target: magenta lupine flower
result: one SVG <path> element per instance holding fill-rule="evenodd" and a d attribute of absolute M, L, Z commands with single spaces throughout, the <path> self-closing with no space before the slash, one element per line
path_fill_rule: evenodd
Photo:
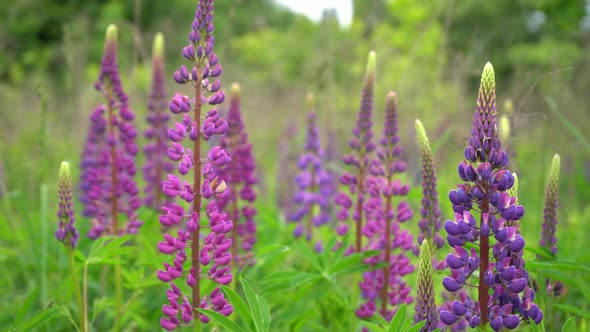
<path fill-rule="evenodd" d="M 433 260 L 433 269 L 440 270 L 447 268 L 445 261 L 437 261 L 434 253 L 444 245 L 444 240 L 439 233 L 442 227 L 442 224 L 440 219 L 441 215 L 438 198 L 436 174 L 436 169 L 428 137 L 421 121 L 416 119 L 415 125 L 421 157 L 422 171 L 422 206 L 420 211 L 421 219 L 418 223 L 420 230 L 418 238 L 418 243 L 422 243 L 424 239 L 428 240 L 431 245 L 429 246 Z"/>
<path fill-rule="evenodd" d="M 335 202 L 340 208 L 337 213 L 337 217 L 340 223 L 337 227 L 337 231 L 338 235 L 343 236 L 348 233 L 349 226 L 347 223 L 350 217 L 350 210 L 352 207 L 352 218 L 355 223 L 355 240 L 354 251 L 360 252 L 362 248 L 363 206 L 365 198 L 367 192 L 365 182 L 368 175 L 372 152 L 376 149 L 376 145 L 373 141 L 372 120 L 374 86 L 375 76 L 375 51 L 370 51 L 368 58 L 367 66 L 358 116 L 356 126 L 353 130 L 353 138 L 349 141 L 349 145 L 354 152 L 343 157 L 343 162 L 347 165 L 352 166 L 355 170 L 356 174 L 344 173 L 340 178 L 340 183 L 349 188 L 349 195 L 342 191 L 335 196 Z"/>
<path fill-rule="evenodd" d="M 105 104 L 96 107 L 90 117 L 91 123 L 81 162 L 82 174 L 81 188 L 84 194 L 82 201 L 86 204 L 84 215 L 92 218 L 92 227 L 88 234 L 90 238 L 94 239 L 106 234 L 113 235 L 120 235 L 124 233 L 135 234 L 143 223 L 138 218 L 136 210 L 142 205 L 138 195 L 139 191 L 134 178 L 136 171 L 134 159 L 139 149 L 135 143 L 137 131 L 133 124 L 134 115 L 129 107 L 128 98 L 123 89 L 119 74 L 117 62 L 117 30 L 115 25 L 110 25 L 106 33 L 105 48 L 99 77 L 95 84 L 96 90 L 102 93 L 106 100 Z M 119 215 L 125 215 L 126 224 L 122 224 L 119 219 Z"/>
<path fill-rule="evenodd" d="M 235 82 L 232 86 L 229 109 L 227 115 L 228 131 L 226 135 L 221 138 L 221 147 L 225 149 L 231 157 L 231 164 L 223 169 L 221 178 L 223 178 L 229 187 L 229 195 L 224 199 L 218 200 L 219 208 L 228 213 L 234 224 L 232 232 L 232 256 L 237 266 L 242 267 L 248 262 L 252 260 L 252 248 L 256 241 L 256 224 L 254 220 L 257 212 L 254 203 L 257 197 L 255 189 L 257 182 L 255 161 L 252 151 L 252 146 L 249 142 L 240 111 L 240 85 Z"/>
<path fill-rule="evenodd" d="M 56 240 L 63 242 L 65 246 L 69 246 L 71 248 L 75 248 L 79 237 L 79 233 L 75 226 L 75 219 L 74 208 L 72 200 L 72 184 L 69 163 L 63 161 L 60 166 L 60 169 L 58 175 L 58 203 L 59 209 L 57 215 L 59 220 L 58 229 L 55 234 Z"/>
<path fill-rule="evenodd" d="M 164 36 L 159 32 L 154 39 L 152 57 L 152 85 L 149 99 L 147 121 L 149 125 L 144 134 L 148 142 L 143 148 L 146 158 L 146 162 L 142 170 L 146 184 L 144 188 L 145 198 L 145 204 L 155 209 L 159 209 L 162 204 L 162 196 L 161 185 L 165 173 L 171 172 L 174 168 L 173 164 L 166 159 L 167 145 L 167 126 L 170 116 L 166 111 L 168 102 L 166 98 L 164 69 Z"/>
<path fill-rule="evenodd" d="M 297 223 L 294 233 L 295 237 L 299 237 L 303 235 L 308 241 L 313 241 L 313 228 L 327 224 L 330 220 L 330 216 L 329 204 L 333 194 L 333 190 L 332 175 L 324 169 L 324 152 L 321 146 L 313 97 L 310 93 L 307 97 L 307 102 L 311 110 L 307 113 L 307 125 L 306 140 L 303 154 L 299 157 L 298 166 L 300 172 L 295 178 L 297 190 L 294 197 L 294 207 L 292 212 L 289 217 L 289 221 Z M 323 251 L 323 245 L 321 241 L 316 239 L 314 246 L 317 252 Z"/>
<path fill-rule="evenodd" d="M 494 73 L 492 65 L 488 62 L 483 71 L 474 119 L 470 144 L 465 151 L 466 160 L 459 164 L 458 171 L 460 178 L 465 182 L 456 190 L 452 190 L 449 195 L 455 214 L 455 220 L 447 220 L 444 226 L 448 234 L 447 241 L 455 250 L 455 254 L 449 254 L 446 260 L 452 275 L 443 279 L 443 286 L 450 292 L 458 292 L 466 285 L 476 284 L 469 279 L 478 271 L 478 298 L 475 302 L 466 295 L 447 304 L 447 310 L 440 310 L 440 320 L 447 325 L 451 325 L 462 319 L 466 319 L 471 327 L 481 326 L 483 329 L 488 323 L 496 332 L 503 328 L 515 329 L 521 321 L 531 319 L 538 323 L 542 320 L 543 314 L 534 302 L 535 292 L 528 286 L 529 278 L 523 257 L 524 239 L 515 226 L 507 223 L 520 220 L 524 214 L 524 208 L 515 203 L 515 197 L 510 196 L 507 191 L 513 186 L 514 177 L 506 167 L 509 156 L 502 149 L 498 136 L 496 122 L 496 98 Z M 468 250 L 463 247 L 466 242 L 479 243 L 479 255 L 474 248 Z M 481 213 L 479 226 L 471 212 L 472 209 Z M 497 240 L 490 246 L 490 237 Z M 490 248 L 492 252 L 491 260 L 489 254 Z"/>
<path fill-rule="evenodd" d="M 406 171 L 406 163 L 401 158 L 402 149 L 399 143 L 397 123 L 397 102 L 395 93 L 391 92 L 387 95 L 386 112 L 384 128 L 376 158 L 370 164 L 370 175 L 365 184 L 370 198 L 364 203 L 363 208 L 366 214 L 366 223 L 361 231 L 368 240 L 368 245 L 362 249 L 382 251 L 379 255 L 365 260 L 370 265 L 381 263 L 387 264 L 384 268 L 363 273 L 363 280 L 360 284 L 362 295 L 365 301 L 356 312 L 359 317 L 368 318 L 374 315 L 377 308 L 377 301 L 380 301 L 380 313 L 386 320 L 390 320 L 397 310 L 398 305 L 404 303 L 410 304 L 414 299 L 409 295 L 411 290 L 404 280 L 404 276 L 413 272 L 414 268 L 406 254 L 413 246 L 413 237 L 405 230 L 400 230 L 400 224 L 412 218 L 413 214 L 408 204 L 403 200 L 399 200 L 394 209 L 394 197 L 406 196 L 409 191 L 409 184 L 404 184 L 394 176 Z"/>
<path fill-rule="evenodd" d="M 229 126 L 213 106 L 201 120 L 202 108 L 206 105 L 217 106 L 225 100 L 219 79 L 222 69 L 217 56 L 212 50 L 215 45 L 213 19 L 214 4 L 212 0 L 200 0 L 197 6 L 189 38 L 189 43 L 182 51 L 183 56 L 192 63 L 190 69 L 182 65 L 173 75 L 178 84 L 192 83 L 195 93 L 194 98 L 176 93 L 169 103 L 171 113 L 183 116 L 181 122 L 176 122 L 168 131 L 168 137 L 171 141 L 167 153 L 169 158 L 177 163 L 179 176 L 169 173 L 161 188 L 165 195 L 177 201 L 164 204 L 159 220 L 162 225 L 168 227 L 178 227 L 176 235 L 164 234 L 164 241 L 158 242 L 158 248 L 161 253 L 174 257 L 171 263 L 164 263 L 164 269 L 158 271 L 157 275 L 160 280 L 171 285 L 167 293 L 169 304 L 162 306 L 161 326 L 167 330 L 172 330 L 191 321 L 197 325 L 208 322 L 210 318 L 198 312 L 197 308 L 208 308 L 228 317 L 234 310 L 217 286 L 209 296 L 202 294 L 202 279 L 209 279 L 218 284 L 227 285 L 233 280 L 230 265 L 232 258 L 230 251 L 232 244 L 229 234 L 233 228 L 232 219 L 219 207 L 219 200 L 225 200 L 230 193 L 227 185 L 220 176 L 223 168 L 230 164 L 231 158 L 223 148 L 215 146 L 208 151 L 204 160 L 203 142 L 227 132 Z M 191 297 L 183 295 L 176 284 L 182 278 L 191 289 Z M 181 178 L 192 172 L 192 184 Z M 191 206 L 187 208 L 180 204 L 179 199 Z M 206 206 L 202 206 L 202 199 L 207 200 Z M 182 146 L 182 142 L 188 143 L 191 147 Z M 208 225 L 203 219 L 207 215 Z M 204 229 L 210 229 L 206 235 Z"/>

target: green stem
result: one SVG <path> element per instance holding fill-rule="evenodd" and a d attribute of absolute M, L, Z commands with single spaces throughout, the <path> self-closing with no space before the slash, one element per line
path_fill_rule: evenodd
<path fill-rule="evenodd" d="M 87 293 L 88 287 L 87 288 L 88 282 L 88 265 L 86 264 L 84 265 L 83 274 L 83 309 L 84 329 L 85 331 L 89 331 L 88 320 L 88 291 Z"/>
<path fill-rule="evenodd" d="M 121 270 L 121 266 L 118 262 L 115 266 L 115 282 L 116 292 L 115 305 L 116 309 L 115 314 L 115 319 L 113 329 L 113 331 L 119 331 L 121 322 L 122 314 L 121 310 L 122 306 L 123 296 L 123 292 Z"/>
<path fill-rule="evenodd" d="M 75 261 L 73 252 L 72 248 L 68 247 L 69 264 L 71 269 L 75 293 L 77 302 L 79 317 L 79 323 L 81 332 L 87 332 L 86 327 L 85 318 L 84 311 L 85 313 L 84 307 L 85 309 L 84 303 L 80 289 L 79 279 L 78 278 Z"/>

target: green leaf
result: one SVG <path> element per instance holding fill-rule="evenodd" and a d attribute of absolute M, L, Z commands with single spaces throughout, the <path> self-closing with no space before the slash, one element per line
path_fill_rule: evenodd
<path fill-rule="evenodd" d="M 526 263 L 526 267 L 530 270 L 546 269 L 553 270 L 563 271 L 582 272 L 590 272 L 590 267 L 575 262 L 565 261 L 530 261 Z"/>
<path fill-rule="evenodd" d="M 241 278 L 241 281 L 244 291 L 252 316 L 254 323 L 255 328 L 257 332 L 263 331 L 264 322 L 260 306 L 258 302 L 257 296 L 252 287 L 247 280 Z"/>
<path fill-rule="evenodd" d="M 283 253 L 287 252 L 292 249 L 291 248 L 287 246 L 274 243 L 266 246 L 265 246 L 256 252 L 256 260 L 260 260 L 261 258 L 269 256 L 270 257 Z"/>
<path fill-rule="evenodd" d="M 225 295 L 236 311 L 240 319 L 248 329 L 250 332 L 252 324 L 252 317 L 247 305 L 244 301 L 235 291 L 228 287 L 222 285 L 221 288 Z"/>
<path fill-rule="evenodd" d="M 217 312 L 212 310 L 204 309 L 196 309 L 200 312 L 201 312 L 207 316 L 213 321 L 221 326 L 231 332 L 239 332 L 243 331 L 238 325 L 228 318 Z"/>
<path fill-rule="evenodd" d="M 323 278 L 323 276 L 319 274 L 315 273 L 303 272 L 301 272 L 294 276 L 290 283 L 289 288 L 293 289 L 298 287 L 304 284 L 312 282 Z"/>
<path fill-rule="evenodd" d="M 407 306 L 405 303 L 400 306 L 399 307 L 395 315 L 392 319 L 389 326 L 387 331 L 390 332 L 401 332 L 405 321 L 406 321 Z"/>
<path fill-rule="evenodd" d="M 300 240 L 295 242 L 295 246 L 298 252 L 302 254 L 303 258 L 316 270 L 319 272 L 323 272 L 322 266 L 317 256 L 306 243 Z"/>
<path fill-rule="evenodd" d="M 268 331 L 269 331 L 271 317 L 270 314 L 270 307 L 267 301 L 261 296 L 257 294 L 257 297 L 260 307 L 263 320 L 263 331 L 267 332 Z"/>
<path fill-rule="evenodd" d="M 555 254 L 551 252 L 548 248 L 542 246 L 538 246 L 530 245 L 532 246 L 527 245 L 525 248 L 525 251 L 539 256 L 545 259 L 551 260 L 555 260 L 556 258 Z M 527 265 L 528 267 L 528 262 Z"/>
<path fill-rule="evenodd" d="M 45 324 L 63 312 L 63 308 L 59 307 L 50 307 L 40 311 L 31 318 L 26 320 L 22 325 L 18 326 L 17 330 L 28 331 L 32 330 Z"/>
<path fill-rule="evenodd" d="M 120 256 L 136 249 L 132 246 L 126 245 L 132 237 L 130 234 L 118 237 L 101 237 L 95 241 L 91 247 L 90 252 L 86 260 L 86 264 L 90 265 L 95 264 L 116 264 L 121 262 L 119 256 Z"/>
<path fill-rule="evenodd" d="M 385 328 L 375 323 L 367 321 L 363 321 L 362 324 L 367 327 L 368 327 L 370 331 L 375 332 L 385 332 L 386 330 Z"/>
<path fill-rule="evenodd" d="M 587 303 L 590 303 L 590 287 L 580 276 L 576 276 L 575 280 L 578 286 L 578 288 L 582 293 Z"/>
<path fill-rule="evenodd" d="M 545 330 L 542 322 L 541 321 L 541 325 L 536 324 L 532 319 L 529 319 L 529 323 L 533 332 L 544 332 Z"/>
<path fill-rule="evenodd" d="M 576 318 L 572 317 L 568 319 L 563 326 L 561 331 L 564 332 L 575 332 L 576 327 L 575 324 L 575 319 Z"/>
<path fill-rule="evenodd" d="M 407 332 L 419 332 L 422 327 L 426 324 L 426 320 L 422 320 L 424 321 L 419 322 L 412 326 L 410 328 L 405 331 Z"/>
<path fill-rule="evenodd" d="M 582 317 L 589 318 L 590 318 L 590 311 L 582 309 L 579 307 L 568 304 L 554 304 L 553 308 L 557 308 L 567 312 L 570 312 Z"/>
<path fill-rule="evenodd" d="M 19 309 L 15 316 L 15 324 L 17 325 L 24 321 L 24 320 L 28 314 L 35 303 L 36 302 L 37 302 L 40 290 L 39 288 L 35 288 L 27 297 Z"/>

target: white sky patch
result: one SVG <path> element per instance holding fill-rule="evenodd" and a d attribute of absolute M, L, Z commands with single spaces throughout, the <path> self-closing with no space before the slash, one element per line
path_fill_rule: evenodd
<path fill-rule="evenodd" d="M 317 22 L 321 19 L 323 10 L 328 8 L 332 8 L 336 9 L 339 21 L 342 26 L 351 26 L 353 10 L 352 5 L 352 0 L 276 0 L 274 1 L 289 8 L 293 11 L 304 15 Z"/>

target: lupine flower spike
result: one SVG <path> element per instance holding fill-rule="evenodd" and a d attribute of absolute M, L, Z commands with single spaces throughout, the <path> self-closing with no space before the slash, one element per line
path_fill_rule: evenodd
<path fill-rule="evenodd" d="M 509 155 L 502 149 L 498 135 L 496 121 L 496 96 L 493 66 L 488 62 L 483 71 L 471 135 L 470 144 L 465 151 L 465 160 L 459 164 L 458 173 L 463 183 L 449 194 L 455 214 L 454 220 L 447 220 L 444 226 L 448 234 L 447 241 L 455 250 L 455 254 L 447 255 L 447 263 L 451 271 L 451 276 L 443 278 L 443 286 L 450 292 L 457 292 L 474 283 L 471 279 L 476 271 L 480 274 L 477 283 L 478 300 L 474 301 L 464 293 L 459 299 L 447 304 L 447 310 L 440 310 L 440 320 L 449 326 L 461 319 L 466 319 L 472 328 L 478 326 L 485 328 L 488 323 L 493 330 L 498 331 L 503 328 L 514 329 L 518 326 L 521 320 L 527 321 L 531 319 L 538 324 L 544 316 L 534 301 L 535 293 L 529 286 L 529 277 L 523 257 L 524 239 L 515 226 L 508 224 L 520 220 L 524 214 L 524 208 L 515 203 L 515 199 L 506 192 L 514 185 L 514 177 L 506 167 Z M 479 255 L 474 248 L 469 251 L 463 247 L 467 242 L 479 244 Z M 472 210 L 480 212 L 479 228 L 475 218 L 471 213 Z M 490 246 L 490 238 L 496 241 Z M 493 254 L 490 259 L 490 248 Z"/>
<path fill-rule="evenodd" d="M 554 254 L 557 254 L 557 238 L 556 234 L 558 221 L 557 217 L 558 199 L 558 190 L 560 166 L 560 155 L 554 154 L 552 161 L 549 176 L 545 191 L 543 224 L 540 245 Z M 559 281 L 552 283 L 548 278 L 546 281 L 546 288 L 547 294 L 552 294 L 556 296 L 560 295 L 564 285 Z"/>
<path fill-rule="evenodd" d="M 92 227 L 88 234 L 90 238 L 95 239 L 103 235 L 120 235 L 124 233 L 136 234 L 143 223 L 138 219 L 136 210 L 141 206 L 138 189 L 134 177 L 136 169 L 134 158 L 139 150 L 135 142 L 137 131 L 133 124 L 134 115 L 129 107 L 128 98 L 123 89 L 120 78 L 117 62 L 117 29 L 115 25 L 111 25 L 107 28 L 105 46 L 99 77 L 95 84 L 95 88 L 105 96 L 105 103 L 95 108 L 90 118 L 91 124 L 84 150 L 81 163 L 82 173 L 81 188 L 84 195 L 82 200 L 86 205 L 84 215 L 92 218 Z M 127 223 L 123 225 L 119 216 L 124 215 Z"/>
<path fill-rule="evenodd" d="M 422 195 L 423 193 L 421 212 L 421 219 L 418 223 L 420 230 L 417 242 L 421 243 L 426 239 L 433 245 L 429 245 L 433 259 L 434 269 L 439 270 L 446 268 L 446 263 L 443 261 L 435 261 L 435 252 L 444 246 L 444 240 L 439 233 L 442 227 L 442 224 L 440 219 L 441 215 L 438 198 L 436 173 L 436 169 L 429 141 L 425 130 L 421 121 L 416 119 L 415 126 L 421 158 L 422 168 Z"/>
<path fill-rule="evenodd" d="M 422 242 L 420 249 L 419 268 L 417 298 L 416 302 L 414 322 L 417 323 L 425 320 L 426 323 L 421 330 L 421 332 L 429 332 L 437 328 L 438 324 L 437 309 L 435 303 L 435 295 L 433 279 L 433 271 L 431 251 L 428 240 L 424 239 Z"/>
<path fill-rule="evenodd" d="M 80 287 L 74 254 L 74 249 L 76 248 L 79 237 L 79 233 L 75 226 L 75 216 L 72 195 L 72 183 L 70 171 L 70 167 L 68 162 L 62 161 L 60 167 L 58 175 L 58 209 L 57 216 L 59 221 L 57 230 L 55 234 L 56 239 L 64 244 L 69 257 L 69 262 L 71 270 L 71 274 L 78 307 L 80 330 L 83 332 L 87 331 L 87 325 L 85 317 L 87 317 Z"/>
<path fill-rule="evenodd" d="M 255 174 L 256 164 L 244 125 L 240 109 L 240 84 L 234 83 L 231 88 L 231 95 L 229 109 L 227 114 L 228 130 L 227 134 L 221 138 L 221 147 L 225 149 L 231 157 L 230 165 L 223 169 L 221 178 L 229 185 L 229 195 L 224 199 L 218 201 L 219 207 L 229 214 L 234 224 L 232 232 L 232 256 L 238 267 L 244 266 L 248 261 L 252 262 L 252 247 L 256 241 L 256 224 L 254 220 L 257 210 L 253 205 L 257 197 L 255 189 L 257 179 Z"/>
<path fill-rule="evenodd" d="M 55 234 L 56 240 L 63 242 L 66 247 L 72 248 L 76 248 L 79 237 L 79 234 L 75 226 L 75 219 L 74 208 L 72 200 L 72 184 L 69 163 L 63 161 L 60 166 L 58 177 L 58 202 L 59 206 L 58 215 L 59 222 L 58 229 Z"/>
<path fill-rule="evenodd" d="M 298 130 L 294 121 L 289 121 L 283 129 L 283 134 L 279 140 L 278 146 L 277 177 L 276 184 L 286 183 L 290 183 L 297 173 L 298 156 L 296 152 L 292 147 L 292 142 L 293 142 Z M 276 191 L 277 205 L 279 206 L 286 220 L 293 212 L 294 206 L 293 198 L 296 191 L 295 186 L 276 185 Z"/>
<path fill-rule="evenodd" d="M 313 241 L 313 228 L 326 224 L 330 221 L 330 217 L 329 204 L 333 194 L 332 175 L 324 169 L 325 160 L 324 152 L 320 145 L 319 130 L 317 124 L 313 96 L 309 93 L 307 99 L 307 103 L 310 110 L 307 116 L 307 134 L 304 152 L 300 157 L 298 163 L 300 174 L 294 178 L 298 187 L 294 197 L 294 210 L 289 217 L 289 220 L 298 224 L 294 231 L 294 235 L 297 237 L 304 235 L 308 241 Z M 320 252 L 324 249 L 321 241 L 317 240 L 315 244 L 316 251 Z"/>
<path fill-rule="evenodd" d="M 363 205 L 367 221 L 362 230 L 363 234 L 369 240 L 365 250 L 378 250 L 382 253 L 365 261 L 370 265 L 385 263 L 385 267 L 381 269 L 363 273 L 363 279 L 359 285 L 366 302 L 362 304 L 356 312 L 359 317 L 366 318 L 373 316 L 377 306 L 376 302 L 380 301 L 380 313 L 385 319 L 390 320 L 397 310 L 398 305 L 404 303 L 410 304 L 413 299 L 409 294 L 411 290 L 402 277 L 413 272 L 414 267 L 405 253 L 413 248 L 413 237 L 405 230 L 400 230 L 400 223 L 410 220 L 413 214 L 407 203 L 401 199 L 394 208 L 394 196 L 407 196 L 410 186 L 393 177 L 406 171 L 406 164 L 401 158 L 402 149 L 399 143 L 397 123 L 397 96 L 391 91 L 387 96 L 385 123 L 376 159 L 372 160 L 370 167 L 370 175 L 365 184 L 370 198 Z"/>
<path fill-rule="evenodd" d="M 215 107 L 211 108 L 202 120 L 202 109 L 207 104 L 213 106 L 221 104 L 225 99 L 219 79 L 222 69 L 217 56 L 213 50 L 215 44 L 213 20 L 214 5 L 212 0 L 200 0 L 196 9 L 191 31 L 188 36 L 189 44 L 181 50 L 183 57 L 191 62 L 191 70 L 183 65 L 174 73 L 174 80 L 180 84 L 191 83 L 195 93 L 194 98 L 176 93 L 169 103 L 169 109 L 173 114 L 182 116 L 181 122 L 177 122 L 167 131 L 171 143 L 167 151 L 168 157 L 178 165 L 178 172 L 182 177 L 192 172 L 192 184 L 174 174 L 168 174 L 162 188 L 163 193 L 171 199 L 182 200 L 191 206 L 187 209 L 176 202 L 164 204 L 159 220 L 164 227 L 178 227 L 177 236 L 164 233 L 164 241 L 158 242 L 158 248 L 161 253 L 175 257 L 171 263 L 164 263 L 164 269 L 156 272 L 160 280 L 171 285 L 167 293 L 169 303 L 162 307 L 163 315 L 159 323 L 165 330 L 173 330 L 183 324 L 193 323 L 195 330 L 200 330 L 200 322 L 207 323 L 210 318 L 198 312 L 197 308 L 212 309 L 227 317 L 233 312 L 233 307 L 228 303 L 219 287 L 215 288 L 209 296 L 202 294 L 202 279 L 209 279 L 218 284 L 227 285 L 233 280 L 230 267 L 232 242 L 229 237 L 233 224 L 228 214 L 220 208 L 218 200 L 227 198 L 230 193 L 227 185 L 220 176 L 223 170 L 232 160 L 223 148 L 215 145 L 206 155 L 206 159 L 202 159 L 202 140 L 209 141 L 214 135 L 225 135 L 229 126 Z M 182 277 L 191 289 L 191 297 L 183 295 L 176 283 Z M 182 145 L 183 141 L 191 144 L 191 149 Z M 208 200 L 206 207 L 202 207 L 203 199 Z M 201 218 L 207 215 L 208 225 Z M 209 233 L 205 235 L 203 229 L 210 229 Z"/>
<path fill-rule="evenodd" d="M 349 188 L 349 195 L 344 192 L 339 192 L 335 197 L 335 201 L 336 205 L 340 206 L 337 216 L 339 223 L 337 230 L 338 235 L 343 236 L 348 233 L 349 226 L 347 223 L 350 217 L 350 209 L 352 208 L 352 216 L 355 226 L 355 243 L 353 248 L 356 252 L 360 252 L 362 248 L 363 206 L 366 194 L 365 181 L 369 173 L 372 152 L 376 149 L 376 145 L 373 141 L 372 120 L 374 86 L 376 66 L 376 56 L 374 51 L 371 51 L 368 57 L 367 66 L 357 121 L 356 126 L 353 130 L 353 138 L 349 141 L 349 145 L 353 151 L 352 153 L 344 156 L 342 161 L 347 165 L 352 166 L 355 170 L 355 174 L 345 173 L 340 177 L 340 183 Z"/>
<path fill-rule="evenodd" d="M 146 205 L 155 209 L 159 209 L 162 204 L 162 192 L 161 185 L 165 173 L 171 172 L 174 168 L 173 164 L 166 159 L 167 124 L 171 116 L 166 112 L 167 104 L 165 86 L 164 49 L 164 39 L 163 34 L 159 33 L 154 37 L 152 57 L 152 85 L 149 99 L 147 121 L 149 125 L 144 134 L 148 142 L 143 148 L 146 158 L 146 162 L 143 168 L 143 173 L 146 184 L 144 189 Z"/>

